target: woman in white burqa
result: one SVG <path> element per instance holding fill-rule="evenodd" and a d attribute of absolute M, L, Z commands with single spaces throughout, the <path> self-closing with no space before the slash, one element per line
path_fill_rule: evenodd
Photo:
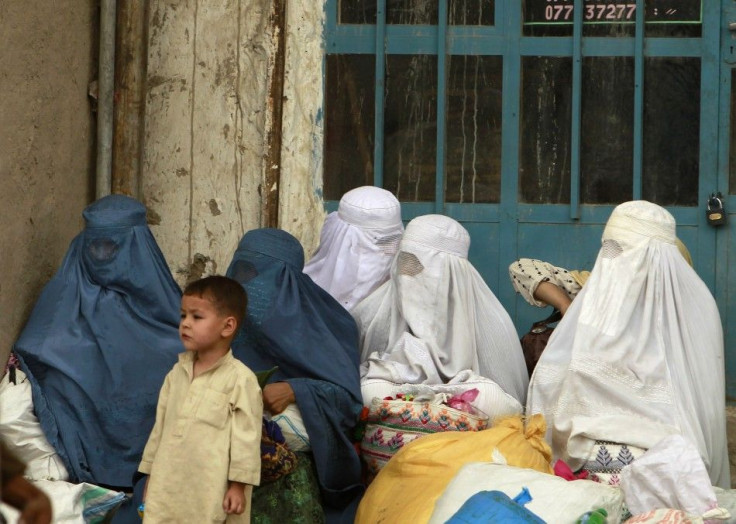
<path fill-rule="evenodd" d="M 675 233 L 675 221 L 671 214 L 659 206 L 645 201 L 633 201 L 616 206 L 606 225 L 602 238 L 602 247 L 588 281 L 553 334 L 532 375 L 526 413 L 543 413 L 548 423 L 548 435 L 555 457 L 563 459 L 574 469 L 581 468 L 599 443 L 617 443 L 647 450 L 668 434 L 681 434 L 698 448 L 714 485 L 730 488 L 725 423 L 725 387 L 722 328 L 716 303 L 707 287 L 678 251 Z"/>
<path fill-rule="evenodd" d="M 391 279 L 352 310 L 361 332 L 361 381 L 364 403 L 369 405 L 373 397 L 392 393 L 391 386 L 381 389 L 380 385 L 422 384 L 429 385 L 456 384 L 480 384 L 481 395 L 487 393 L 495 398 L 478 398 L 486 408 L 493 403 L 493 414 L 520 412 L 525 400 L 528 378 L 517 333 L 508 314 L 467 258 L 470 242 L 469 234 L 457 221 L 443 215 L 425 215 L 413 219 L 407 226 L 399 246 L 399 252 L 391 270 Z M 494 392 L 482 384 L 490 384 L 501 391 Z"/>
<path fill-rule="evenodd" d="M 359 302 L 382 284 L 388 280 L 391 265 L 404 229 L 401 217 L 400 203 L 394 195 L 385 189 L 371 186 L 364 186 L 349 191 L 341 198 L 338 209 L 327 216 L 320 235 L 320 245 L 311 259 L 304 267 L 304 271 L 317 284 L 329 293 L 349 311 Z"/>

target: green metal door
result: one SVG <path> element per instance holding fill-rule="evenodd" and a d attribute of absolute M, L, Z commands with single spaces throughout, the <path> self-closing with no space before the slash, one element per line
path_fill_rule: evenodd
<path fill-rule="evenodd" d="M 719 163 L 719 107 L 721 82 L 730 81 L 730 73 L 721 75 L 721 35 L 724 31 L 719 2 L 680 0 L 326 0 L 324 196 L 331 210 L 345 191 L 367 183 L 385 187 L 400 197 L 405 220 L 427 213 L 447 214 L 464 224 L 473 238 L 469 257 L 508 310 L 521 333 L 547 312 L 531 307 L 515 295 L 508 278 L 507 266 L 518 257 L 540 258 L 571 269 L 590 269 L 595 261 L 604 224 L 616 203 L 644 198 L 667 207 L 678 221 L 678 235 L 691 252 L 697 270 L 725 308 L 727 268 L 715 254 L 718 230 L 707 225 L 704 210 L 708 194 L 726 187 L 727 175 Z M 729 194 L 727 208 L 736 210 Z M 719 255 L 728 251 L 719 243 Z M 725 9 L 735 2 L 723 0 Z"/>
<path fill-rule="evenodd" d="M 728 223 L 717 228 L 717 247 L 713 254 L 716 266 L 715 292 L 723 320 L 726 349 L 726 381 L 728 400 L 736 400 L 736 261 L 736 229 L 734 225 L 736 206 L 736 35 L 733 24 L 736 20 L 736 3 L 732 0 L 722 0 L 722 15 L 720 19 L 720 75 L 719 148 L 717 178 L 719 188 L 723 189 L 725 206 L 729 219 Z"/>

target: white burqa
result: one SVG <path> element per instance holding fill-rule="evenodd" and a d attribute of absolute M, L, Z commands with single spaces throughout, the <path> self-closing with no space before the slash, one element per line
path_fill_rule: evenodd
<path fill-rule="evenodd" d="M 367 186 L 354 189 L 344 194 L 339 204 L 338 211 L 330 213 L 326 219 L 320 235 L 320 245 L 311 260 L 305 265 L 304 272 L 345 307 L 348 311 L 388 279 L 391 264 L 404 228 L 401 218 L 400 203 L 392 193 L 378 187 Z"/>
<path fill-rule="evenodd" d="M 408 224 L 399 246 L 399 253 L 390 273 L 392 278 L 352 310 L 361 332 L 361 380 L 381 379 L 400 384 L 441 384 L 451 382 L 454 377 L 479 375 L 492 380 L 523 405 L 528 383 L 528 377 L 518 335 L 508 314 L 467 258 L 470 241 L 468 232 L 453 219 L 440 215 L 425 215 L 414 219 Z"/>
<path fill-rule="evenodd" d="M 679 252 L 676 243 L 674 217 L 662 207 L 645 201 L 623 203 L 615 208 L 604 230 L 601 249 L 589 279 L 554 332 L 534 371 L 529 389 L 526 413 L 543 413 L 548 423 L 548 436 L 555 456 L 567 461 L 575 470 L 588 458 L 596 440 L 609 441 L 648 449 L 669 434 L 681 434 L 696 446 L 705 463 L 714 485 L 729 488 L 729 463 L 727 453 L 725 421 L 725 385 L 722 329 L 718 309 L 710 291 Z"/>

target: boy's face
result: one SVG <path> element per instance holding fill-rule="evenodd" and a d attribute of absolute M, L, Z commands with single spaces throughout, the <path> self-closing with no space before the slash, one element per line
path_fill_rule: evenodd
<path fill-rule="evenodd" d="M 216 347 L 223 339 L 223 333 L 226 327 L 227 317 L 219 313 L 213 303 L 206 298 L 185 294 L 182 298 L 179 334 L 184 346 L 187 351 L 204 351 Z"/>

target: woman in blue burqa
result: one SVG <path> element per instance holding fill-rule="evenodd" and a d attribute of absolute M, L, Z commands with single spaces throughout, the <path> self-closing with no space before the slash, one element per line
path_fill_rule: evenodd
<path fill-rule="evenodd" d="M 145 206 L 130 197 L 111 195 L 94 202 L 83 211 L 86 228 L 73 240 L 58 272 L 44 288 L 14 349 L 32 383 L 34 407 L 46 436 L 66 465 L 71 481 L 126 488 L 132 485 L 142 451 L 154 422 L 158 395 L 165 376 L 182 350 L 178 335 L 178 322 L 181 293 L 147 224 Z"/>
<path fill-rule="evenodd" d="M 325 519 L 329 522 L 353 522 L 355 508 L 363 492 L 359 459 L 350 438 L 362 408 L 359 378 L 358 331 L 352 316 L 333 298 L 303 273 L 304 251 L 298 240 L 288 233 L 277 229 L 258 229 L 246 233 L 240 242 L 226 275 L 242 283 L 248 295 L 247 317 L 243 327 L 233 344 L 233 354 L 256 372 L 278 367 L 277 372 L 263 390 L 264 411 L 271 416 L 300 443 L 299 464 L 296 471 L 272 485 L 261 486 L 253 494 L 253 521 L 268 522 L 321 519 L 310 506 L 307 480 L 310 471 L 303 471 L 315 467 Z"/>

